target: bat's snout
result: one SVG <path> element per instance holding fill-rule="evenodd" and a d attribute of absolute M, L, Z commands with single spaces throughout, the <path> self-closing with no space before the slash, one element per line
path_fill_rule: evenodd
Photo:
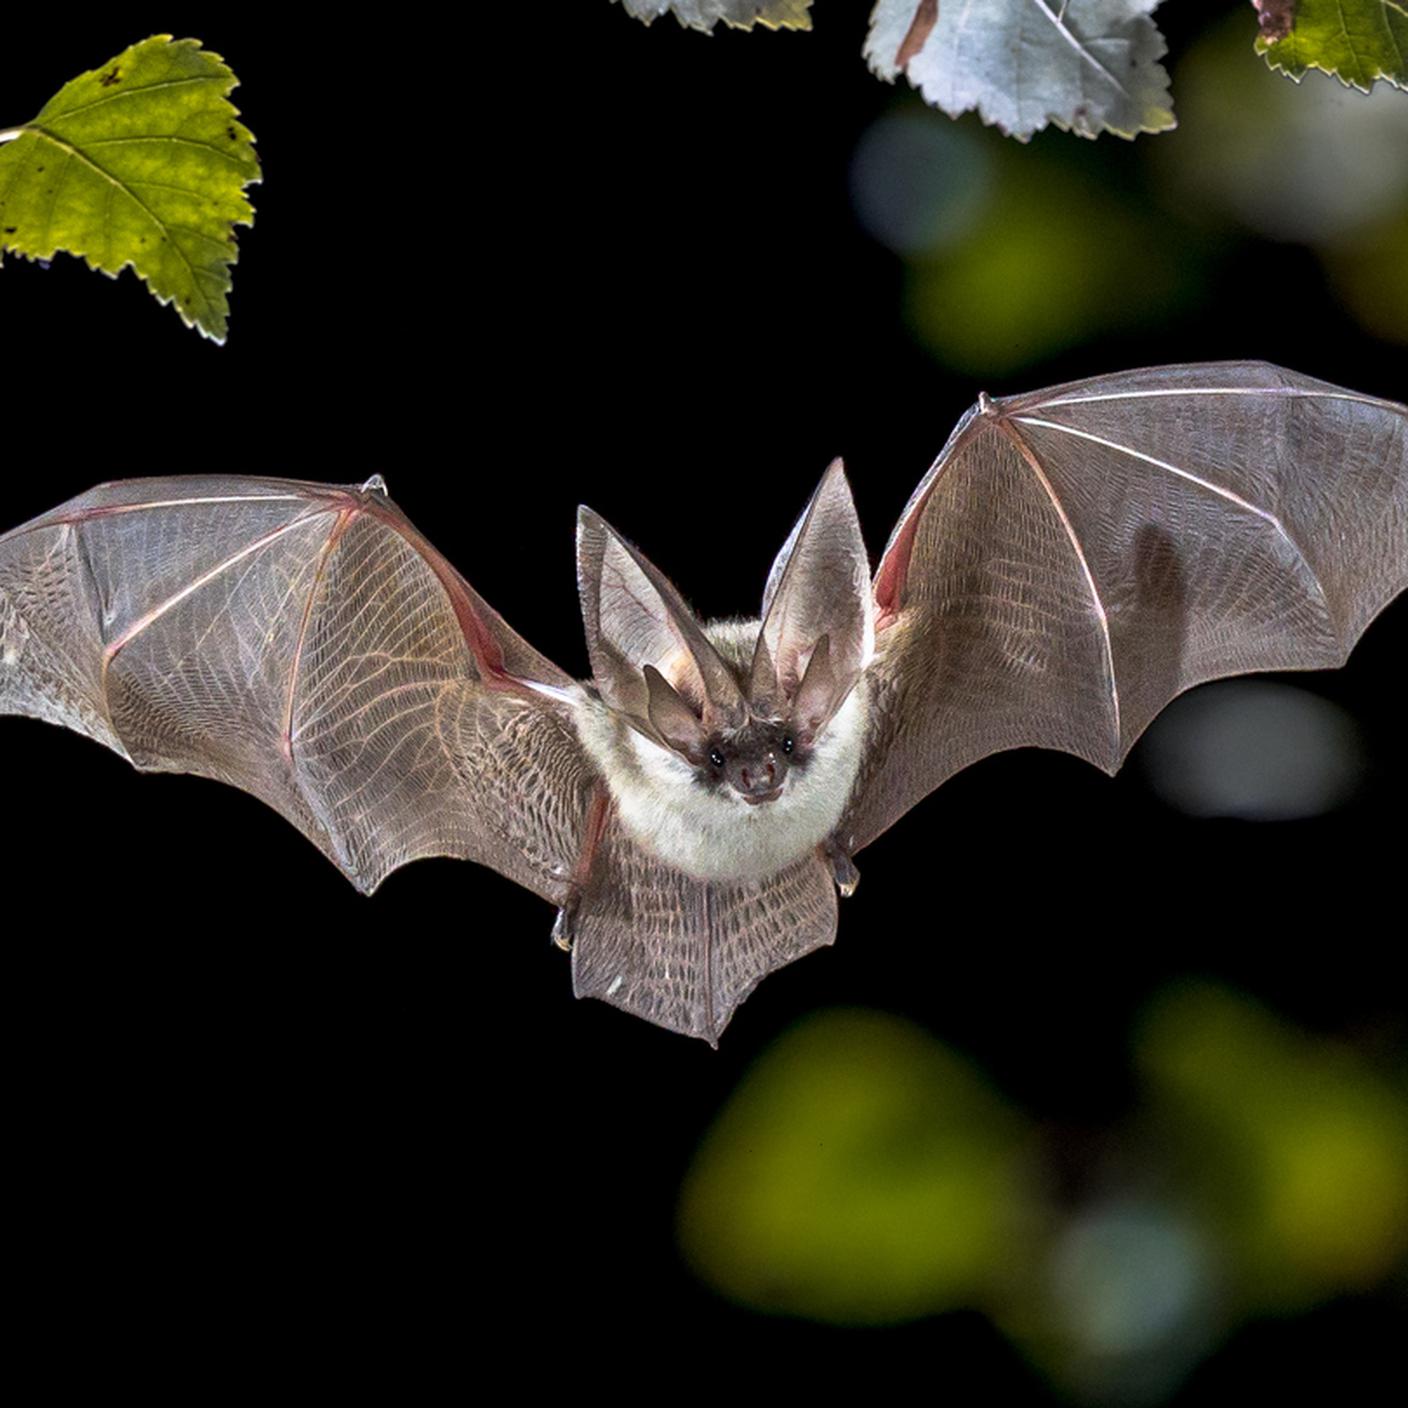
<path fill-rule="evenodd" d="M 764 792 L 754 793 L 742 793 L 743 800 L 750 805 L 757 805 L 768 802 L 774 801 L 780 796 L 783 789 L 780 785 Z"/>
<path fill-rule="evenodd" d="M 746 803 L 755 805 L 776 800 L 782 791 L 786 773 L 785 760 L 775 752 L 770 751 L 762 755 L 740 760 L 731 772 L 730 781 L 734 789 Z"/>

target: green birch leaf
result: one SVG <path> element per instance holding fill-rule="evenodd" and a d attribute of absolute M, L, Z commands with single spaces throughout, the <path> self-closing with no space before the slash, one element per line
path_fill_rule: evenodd
<path fill-rule="evenodd" d="M 620 0 L 627 12 L 647 24 L 670 10 L 682 26 L 709 33 L 720 20 L 731 28 L 750 29 L 758 22 L 769 28 L 811 29 L 811 21 L 808 12 L 813 0 Z"/>
<path fill-rule="evenodd" d="M 1264 21 L 1256 46 L 1270 67 L 1297 81 L 1312 67 L 1331 74 L 1347 85 L 1368 92 L 1378 78 L 1408 90 L 1408 4 L 1403 0 L 1297 0 L 1289 27 L 1279 39 Z"/>
<path fill-rule="evenodd" d="M 872 72 L 889 82 L 902 73 L 929 103 L 956 117 L 975 108 L 983 121 L 1024 142 L 1049 124 L 1091 139 L 1106 131 L 1126 137 L 1175 127 L 1167 74 L 1159 62 L 1167 47 L 1150 14 L 1160 0 L 985 0 L 983 4 L 958 4 L 937 0 L 876 0 L 864 52 Z"/>
<path fill-rule="evenodd" d="M 185 323 L 220 344 L 226 338 L 231 265 L 238 259 L 234 226 L 252 224 L 253 210 L 243 189 L 261 178 L 253 141 L 227 97 L 238 81 L 219 56 L 203 50 L 198 41 L 155 36 L 131 47 L 104 66 L 69 82 L 32 121 L 0 134 L 0 251 L 45 261 L 61 250 L 83 257 L 89 266 L 113 277 L 130 264 L 162 304 L 172 303 Z"/>

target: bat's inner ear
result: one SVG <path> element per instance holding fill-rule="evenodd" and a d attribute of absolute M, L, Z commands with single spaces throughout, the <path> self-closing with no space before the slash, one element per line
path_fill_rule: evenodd
<path fill-rule="evenodd" d="M 872 655 L 874 635 L 868 560 L 853 502 L 840 460 L 833 461 L 774 564 L 765 591 L 763 620 L 750 674 L 750 696 L 756 709 L 792 715 L 801 727 L 801 715 L 816 719 L 819 730 L 842 703 Z"/>
<path fill-rule="evenodd" d="M 578 555 L 579 589 L 594 677 L 605 701 L 614 708 L 647 720 L 652 697 L 644 667 L 650 666 L 671 692 L 697 704 L 700 710 L 726 725 L 739 726 L 747 715 L 741 690 L 676 589 L 659 570 L 590 510 L 579 510 Z"/>
<path fill-rule="evenodd" d="M 708 735 L 701 719 L 653 666 L 645 665 L 643 672 L 648 694 L 647 707 L 648 721 L 659 737 L 671 748 L 696 765 L 703 765 Z"/>
<path fill-rule="evenodd" d="M 823 636 L 812 653 L 796 695 L 790 715 L 790 721 L 799 741 L 809 745 L 837 710 L 854 683 L 854 679 L 841 680 L 832 666 L 829 637 Z"/>

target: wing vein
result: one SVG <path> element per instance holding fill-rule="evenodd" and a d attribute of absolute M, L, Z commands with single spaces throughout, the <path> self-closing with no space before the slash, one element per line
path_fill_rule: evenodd
<path fill-rule="evenodd" d="M 304 607 L 291 664 L 281 738 L 283 755 L 293 774 L 295 785 L 299 785 L 293 755 L 294 719 L 297 689 L 300 676 L 303 653 L 315 603 L 320 590 L 327 561 L 349 520 L 352 511 L 343 509 L 336 517 L 320 552 Z"/>
<path fill-rule="evenodd" d="M 1322 583 L 1307 555 L 1276 514 L 1253 503 L 1221 485 L 1129 446 L 1073 427 L 1031 416 L 1016 416 L 1022 423 L 1039 426 L 1095 443 L 1156 467 L 1203 488 L 1256 515 L 1272 526 L 1304 567 L 1319 598 L 1326 618 L 1338 639 L 1339 632 Z"/>
<path fill-rule="evenodd" d="M 295 494 L 197 497 L 129 504 L 111 505 L 81 510 L 67 516 L 48 516 L 28 524 L 21 525 L 0 537 L 0 542 L 16 539 L 29 533 L 64 526 L 69 526 L 126 513 L 165 508 L 182 508 L 199 504 L 274 502 L 303 500 L 308 496 Z"/>
<path fill-rule="evenodd" d="M 314 514 L 306 513 L 265 534 L 198 576 L 195 580 L 160 604 L 144 613 L 104 649 L 100 677 L 101 694 L 106 699 L 108 673 L 113 660 L 134 639 L 181 602 L 250 556 L 268 546 L 306 521 Z"/>
<path fill-rule="evenodd" d="M 1121 711 L 1113 655 L 1112 639 L 1106 610 L 1087 558 L 1071 521 L 1054 488 L 1034 452 L 1010 420 L 1000 420 L 1000 424 L 1021 454 L 1022 458 L 1040 485 L 1057 515 L 1080 565 L 1100 629 L 1111 706 L 1115 745 L 1114 756 L 1118 761 L 1122 743 Z"/>
<path fill-rule="evenodd" d="M 1291 387 L 1198 387 L 1148 389 L 1056 397 L 1032 403 L 1035 408 L 1140 399 L 1197 396 L 1269 396 L 1308 399 L 1338 400 L 1392 410 L 1401 409 L 1396 403 L 1351 392 L 1313 390 Z"/>

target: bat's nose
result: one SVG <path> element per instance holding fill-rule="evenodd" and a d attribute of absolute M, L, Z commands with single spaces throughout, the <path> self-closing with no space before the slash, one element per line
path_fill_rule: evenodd
<path fill-rule="evenodd" d="M 780 793 L 779 768 L 776 756 L 770 752 L 760 761 L 741 767 L 739 775 L 739 791 L 745 801 L 754 804 L 775 799 Z"/>
<path fill-rule="evenodd" d="M 745 765 L 741 771 L 741 779 L 745 791 L 769 790 L 776 785 L 776 759 L 770 753 L 762 762 L 751 767 Z"/>

